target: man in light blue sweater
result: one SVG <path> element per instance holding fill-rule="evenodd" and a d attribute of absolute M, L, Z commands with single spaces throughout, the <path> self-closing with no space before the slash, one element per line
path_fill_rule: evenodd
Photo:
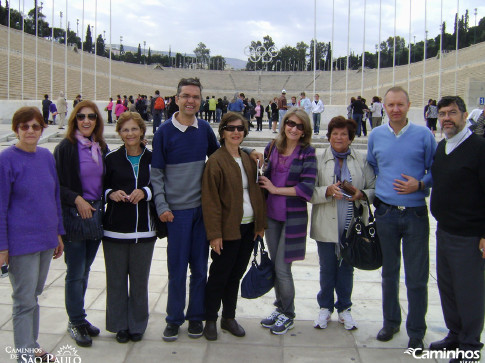
<path fill-rule="evenodd" d="M 383 255 L 382 280 L 383 312 L 384 323 L 376 338 L 381 341 L 389 341 L 400 330 L 401 312 L 399 301 L 399 283 L 401 252 L 402 246 L 408 302 L 408 312 L 406 327 L 409 338 L 408 348 L 423 349 L 423 340 L 426 330 L 425 316 L 427 309 L 427 286 L 429 271 L 429 227 L 428 212 L 425 199 L 429 192 L 432 182 L 430 170 L 436 147 L 436 142 L 433 135 L 426 127 L 413 124 L 406 119 L 410 105 L 408 93 L 400 87 L 392 87 L 385 94 L 384 107 L 389 117 L 389 124 L 380 126 L 374 129 L 369 137 L 367 158 L 377 177 L 376 182 L 375 199 L 377 228 Z"/>

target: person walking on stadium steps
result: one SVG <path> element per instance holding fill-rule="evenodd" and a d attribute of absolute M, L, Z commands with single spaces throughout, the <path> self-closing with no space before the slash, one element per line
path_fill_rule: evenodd
<path fill-rule="evenodd" d="M 48 94 L 46 94 L 44 95 L 44 99 L 42 102 L 42 112 L 45 124 L 48 125 L 49 121 L 49 109 L 52 102 L 49 98 Z"/>
<path fill-rule="evenodd" d="M 281 92 L 281 96 L 277 99 L 278 117 L 278 129 L 280 130 L 282 126 L 282 120 L 288 108 L 287 106 L 286 91 L 284 88 Z"/>
<path fill-rule="evenodd" d="M 211 120 L 214 122 L 216 121 L 216 117 L 215 117 L 217 106 L 217 99 L 216 101 L 214 94 L 208 101 L 208 118 L 207 120 L 210 124 Z"/>
<path fill-rule="evenodd" d="M 57 112 L 58 117 L 59 115 L 59 121 L 58 128 L 60 129 L 64 129 L 64 126 L 65 118 L 67 114 L 67 102 L 64 96 L 64 92 L 60 90 L 59 97 L 56 102 Z"/>
<path fill-rule="evenodd" d="M 313 102 L 312 103 L 312 111 L 314 130 L 314 135 L 318 135 L 319 133 L 320 127 L 321 115 L 324 111 L 324 105 L 318 94 L 315 94 L 315 98 Z"/>
<path fill-rule="evenodd" d="M 305 113 L 306 111 L 310 117 L 311 116 L 312 110 L 312 103 L 310 99 L 306 97 L 306 93 L 301 91 L 299 103 L 299 107 L 301 107 L 305 109 Z"/>
<path fill-rule="evenodd" d="M 155 96 L 152 98 L 150 107 L 152 116 L 153 118 L 153 134 L 155 134 L 156 130 L 161 124 L 161 123 L 163 108 L 161 108 L 161 106 L 154 107 L 157 101 L 157 99 L 161 97 L 160 94 L 159 90 L 155 90 Z M 161 103 L 160 100 L 159 103 Z"/>

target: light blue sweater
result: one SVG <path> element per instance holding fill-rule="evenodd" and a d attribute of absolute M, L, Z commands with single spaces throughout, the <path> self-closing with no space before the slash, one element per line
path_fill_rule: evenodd
<path fill-rule="evenodd" d="M 390 130 L 387 124 L 373 129 L 369 138 L 367 160 L 374 169 L 376 176 L 376 196 L 385 203 L 398 206 L 414 207 L 426 205 L 425 198 L 429 193 L 429 189 L 432 184 L 431 167 L 437 144 L 432 134 L 426 127 L 417 125 L 411 123 L 406 131 L 398 137 Z M 425 190 L 403 195 L 398 194 L 393 185 L 396 179 L 405 181 L 401 174 L 411 176 L 419 181 L 423 181 L 426 186 Z"/>

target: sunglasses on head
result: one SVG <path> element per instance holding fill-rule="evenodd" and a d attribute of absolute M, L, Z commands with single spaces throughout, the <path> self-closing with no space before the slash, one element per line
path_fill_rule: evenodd
<path fill-rule="evenodd" d="M 234 132 L 236 130 L 240 132 L 243 132 L 244 130 L 244 126 L 242 125 L 227 125 L 223 127 L 225 128 L 224 129 L 229 132 Z"/>
<path fill-rule="evenodd" d="M 286 125 L 290 127 L 290 128 L 294 128 L 296 126 L 297 129 L 301 131 L 305 130 L 304 129 L 304 125 L 302 124 L 297 124 L 296 122 L 289 120 L 287 120 L 286 123 Z"/>
<path fill-rule="evenodd" d="M 42 128 L 43 127 L 39 124 L 36 123 L 31 125 L 25 124 L 23 124 L 19 125 L 19 129 L 23 131 L 28 131 L 30 127 L 31 129 L 32 127 L 33 131 L 40 131 Z"/>
<path fill-rule="evenodd" d="M 85 119 L 86 115 L 88 119 L 92 121 L 96 121 L 97 119 L 97 114 L 95 113 L 84 114 L 82 113 L 77 113 L 76 115 L 76 119 L 79 121 L 83 121 Z"/>

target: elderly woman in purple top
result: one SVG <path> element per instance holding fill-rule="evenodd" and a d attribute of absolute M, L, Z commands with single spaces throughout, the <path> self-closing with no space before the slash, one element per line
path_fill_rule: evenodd
<path fill-rule="evenodd" d="M 84 298 L 87 287 L 90 267 L 93 262 L 97 252 L 103 232 L 102 225 L 95 223 L 93 218 L 103 213 L 104 205 L 102 198 L 103 192 L 103 178 L 105 171 L 104 158 L 108 149 L 103 138 L 103 120 L 98 108 L 94 102 L 85 100 L 78 103 L 70 115 L 66 136 L 55 148 L 54 153 L 61 189 L 61 199 L 63 210 L 64 226 L 67 232 L 63 237 L 65 245 L 65 260 L 67 267 L 65 286 L 65 301 L 67 313 L 69 317 L 68 332 L 79 346 L 88 347 L 92 345 L 91 337 L 99 335 L 100 331 L 86 320 L 86 313 L 84 307 Z"/>
<path fill-rule="evenodd" d="M 39 330 L 39 308 L 37 297 L 42 293 L 52 257 L 59 258 L 63 252 L 63 244 L 61 236 L 64 232 L 63 228 L 59 186 L 54 159 L 47 149 L 36 147 L 46 125 L 43 116 L 36 107 L 23 107 L 15 112 L 12 121 L 12 129 L 19 139 L 16 144 L 5 149 L 0 154 L 0 265 L 9 264 L 9 275 L 12 287 L 14 344 L 19 353 L 18 362 L 37 361 L 34 357 L 39 357 L 42 362 L 55 360 L 54 356 L 45 352 L 37 342 Z"/>
<path fill-rule="evenodd" d="M 301 108 L 293 107 L 282 118 L 283 125 L 271 151 L 271 142 L 265 149 L 265 158 L 270 154 L 268 166 L 264 175 L 260 179 L 260 186 L 269 192 L 267 203 L 268 229 L 266 231 L 266 239 L 275 270 L 276 310 L 269 316 L 261 321 L 262 326 L 268 328 L 275 334 L 285 334 L 288 330 L 293 328 L 293 320 L 295 316 L 294 300 L 295 294 L 294 284 L 291 269 L 291 265 L 294 260 L 304 260 L 308 218 L 307 203 L 312 197 L 317 170 L 315 150 L 310 144 L 312 132 L 310 121 L 307 113 Z"/>

